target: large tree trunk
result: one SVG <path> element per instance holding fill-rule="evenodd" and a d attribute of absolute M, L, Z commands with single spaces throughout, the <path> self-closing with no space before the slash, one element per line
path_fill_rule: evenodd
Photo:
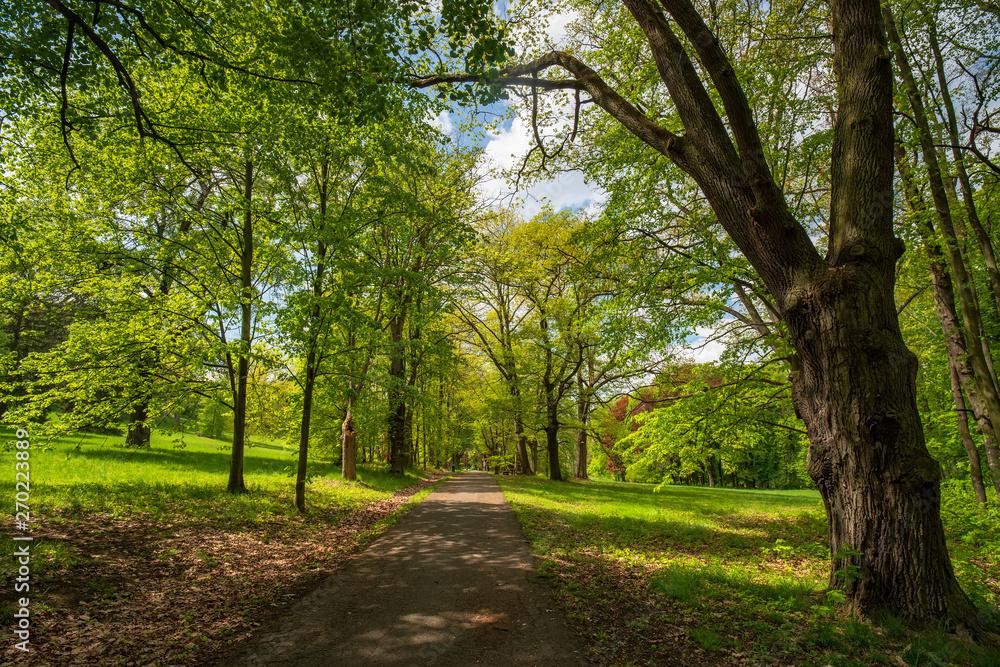
<path fill-rule="evenodd" d="M 827 261 L 811 267 L 805 281 L 788 286 L 779 304 L 799 356 L 792 368 L 794 404 L 807 426 L 810 443 L 807 469 L 820 490 L 828 518 L 832 562 L 830 586 L 846 590 L 851 609 L 866 616 L 888 609 L 913 621 L 948 618 L 968 627 L 978 624 L 977 612 L 954 578 L 940 518 L 940 467 L 927 451 L 916 403 L 916 358 L 903 343 L 894 302 L 894 268 L 903 247 L 892 236 L 892 176 L 893 172 L 892 77 L 877 1 L 844 2 L 836 0 L 831 4 L 840 105 L 834 130 L 830 248 Z M 764 264 L 756 268 L 771 282 L 780 281 L 780 274 Z M 859 578 L 837 576 L 851 565 L 858 567 Z"/>
<path fill-rule="evenodd" d="M 241 267 L 241 328 L 240 347 L 238 359 L 234 411 L 234 430 L 231 455 L 229 479 L 227 489 L 229 493 L 238 494 L 247 493 L 243 476 L 244 453 L 246 424 L 246 405 L 251 339 L 252 311 L 251 307 L 252 293 L 252 268 L 254 244 L 253 235 L 252 205 L 253 181 L 254 174 L 252 161 L 247 160 L 245 178 L 245 213 L 241 232 L 242 240 Z"/>
<path fill-rule="evenodd" d="M 808 468 L 821 493 L 828 517 L 831 551 L 834 555 L 830 586 L 847 590 L 854 610 L 865 616 L 887 608 L 909 619 L 944 618 L 971 620 L 977 613 L 955 580 L 940 519 L 940 467 L 926 450 L 915 399 L 916 357 L 905 347 L 896 325 L 896 314 L 890 287 L 877 288 L 877 276 L 852 271 L 855 275 L 836 275 L 795 312 L 786 314 L 797 342 L 800 359 L 793 384 L 796 405 L 807 426 L 810 440 Z M 860 580 L 843 580 L 836 574 L 850 565 L 859 566 Z M 862 554 L 846 557 L 842 553 L 853 549 Z M 891 273 L 882 279 L 892 281 Z"/>

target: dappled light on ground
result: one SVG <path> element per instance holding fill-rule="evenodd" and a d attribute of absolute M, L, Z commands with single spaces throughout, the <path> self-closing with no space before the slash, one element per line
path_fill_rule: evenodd
<path fill-rule="evenodd" d="M 585 640 L 588 660 L 597 665 L 705 665 L 850 666 L 915 663 L 896 660 L 915 645 L 918 655 L 954 655 L 956 660 L 918 664 L 995 665 L 994 657 L 941 632 L 911 637 L 898 619 L 888 617 L 871 626 L 838 610 L 835 597 L 826 595 L 830 554 L 826 544 L 826 522 L 818 493 L 810 491 L 759 491 L 668 486 L 655 493 L 652 485 L 612 483 L 554 483 L 534 478 L 502 478 L 501 485 L 532 542 L 539 564 L 539 575 L 550 580 L 571 625 Z"/>
<path fill-rule="evenodd" d="M 544 665 L 553 667 L 582 665 L 580 648 L 569 632 L 546 588 L 535 576 L 525 538 L 491 476 L 471 471 L 445 483 L 347 568 L 336 573 L 226 663 L 234 665 L 314 665 L 319 658 L 327 664 L 359 666 L 428 664 L 457 667 L 472 665 Z"/>

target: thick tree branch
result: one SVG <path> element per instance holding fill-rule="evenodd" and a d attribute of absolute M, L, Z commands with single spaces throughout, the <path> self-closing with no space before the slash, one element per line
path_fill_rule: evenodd
<path fill-rule="evenodd" d="M 766 199 L 772 205 L 781 197 L 766 160 L 758 131 L 749 102 L 729 60 L 718 39 L 707 26 L 699 13 L 690 0 L 659 0 L 661 5 L 671 14 L 695 49 L 721 98 L 729 125 L 733 133 L 743 166 L 759 199 Z"/>
<path fill-rule="evenodd" d="M 534 86 L 538 88 L 561 89 L 582 89 L 589 93 L 594 102 L 622 124 L 638 138 L 676 162 L 681 167 L 689 166 L 687 157 L 683 151 L 683 139 L 650 120 L 606 83 L 594 70 L 572 55 L 559 51 L 553 51 L 530 62 L 503 69 L 495 82 L 505 86 Z M 481 77 L 463 74 L 451 75 L 435 75 L 413 78 L 408 82 L 414 87 L 423 88 L 441 84 L 472 83 L 480 81 Z M 532 77 L 554 67 L 559 67 L 574 75 L 573 81 L 540 79 Z"/>

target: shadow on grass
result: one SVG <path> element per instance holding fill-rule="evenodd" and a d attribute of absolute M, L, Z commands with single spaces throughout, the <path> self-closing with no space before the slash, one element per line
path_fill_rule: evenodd
<path fill-rule="evenodd" d="M 778 576 L 764 581 L 741 569 L 727 569 L 717 565 L 698 566 L 681 563 L 672 563 L 653 576 L 650 583 L 654 589 L 666 597 L 687 604 L 702 602 L 725 601 L 738 603 L 743 602 L 750 608 L 758 608 L 763 603 L 772 603 L 776 608 L 789 612 L 806 610 L 820 601 L 817 585 L 813 582 L 792 577 Z"/>
<path fill-rule="evenodd" d="M 512 498 L 520 512 L 535 515 L 538 524 L 548 526 L 538 537 L 539 542 L 572 550 L 578 541 L 592 537 L 594 547 L 602 547 L 610 542 L 622 547 L 640 547 L 644 545 L 659 550 L 672 546 L 680 550 L 727 552 L 751 552 L 770 549 L 780 540 L 798 557 L 816 558 L 824 556 L 826 524 L 814 503 L 811 511 L 792 509 L 793 515 L 775 516 L 782 508 L 770 506 L 754 512 L 752 497 L 740 505 L 719 498 L 718 489 L 682 488 L 677 493 L 673 487 L 662 493 L 653 494 L 650 486 L 638 486 L 556 482 L 517 479 L 504 481 L 505 490 L 521 496 Z M 550 524 L 550 516 L 559 516 L 566 528 L 561 531 L 556 523 Z M 554 510 L 546 507 L 549 502 L 560 506 Z"/>
<path fill-rule="evenodd" d="M 230 455 L 228 448 L 215 452 L 209 452 L 186 449 L 142 449 L 106 448 L 104 449 L 84 449 L 78 452 L 69 452 L 68 457 L 78 457 L 97 462 L 136 464 L 145 464 L 210 473 L 228 474 Z M 259 455 L 253 450 L 257 447 L 245 449 L 245 472 L 279 472 L 295 463 L 295 453 L 288 452 L 289 456 L 278 458 L 273 456 Z M 310 469 L 313 474 L 327 475 L 340 468 L 330 463 L 310 461 Z"/>
<path fill-rule="evenodd" d="M 608 497 L 621 500 L 622 496 L 629 496 L 642 502 L 659 505 L 672 499 L 685 501 L 687 509 L 711 514 L 719 512 L 718 503 L 726 503 L 739 506 L 753 505 L 758 506 L 763 510 L 770 506 L 778 505 L 784 508 L 795 506 L 805 510 L 821 509 L 821 498 L 816 490 L 762 490 L 672 485 L 656 491 L 656 485 L 618 482 L 569 480 L 560 482 L 554 482 L 546 479 L 526 477 L 506 477 L 503 481 L 522 492 L 551 497 L 554 492 L 567 499 L 576 498 L 589 501 L 596 497 Z"/>
<path fill-rule="evenodd" d="M 383 492 L 395 492 L 413 485 L 427 478 L 426 472 L 416 468 L 406 469 L 402 475 L 390 473 L 388 464 L 364 464 L 358 466 L 357 472 L 358 480 L 353 484 L 373 490 Z M 340 468 L 336 467 L 336 478 L 340 479 Z"/>
<path fill-rule="evenodd" d="M 84 514 L 109 512 L 118 515 L 148 513 L 151 519 L 183 523 L 187 522 L 231 528 L 256 525 L 277 517 L 289 518 L 299 516 L 292 503 L 293 483 L 290 479 L 286 488 L 265 488 L 251 484 L 247 495 L 234 495 L 226 493 L 224 476 L 220 475 L 218 485 L 151 481 L 116 482 L 106 484 L 81 482 L 54 489 L 54 494 L 42 489 L 53 501 L 50 506 L 59 509 L 66 518 Z M 328 519 L 331 513 L 343 512 L 360 506 L 374 494 L 335 494 L 311 493 L 307 491 L 307 503 L 311 516 L 321 515 Z"/>

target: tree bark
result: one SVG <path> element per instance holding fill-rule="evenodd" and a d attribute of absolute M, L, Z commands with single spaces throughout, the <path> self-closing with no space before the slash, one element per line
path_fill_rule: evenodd
<path fill-rule="evenodd" d="M 580 424 L 576 434 L 575 445 L 575 465 L 574 478 L 584 480 L 589 479 L 587 467 L 588 459 L 587 432 L 587 426 L 590 410 L 589 400 L 584 390 L 584 384 L 578 373 L 577 418 Z"/>
<path fill-rule="evenodd" d="M 588 450 L 587 443 L 587 433 L 585 428 L 581 428 L 577 431 L 576 438 L 576 467 L 574 477 L 578 479 L 585 480 L 589 479 L 587 467 Z"/>
<path fill-rule="evenodd" d="M 809 432 L 808 471 L 820 490 L 828 518 L 832 563 L 829 586 L 846 590 L 851 608 L 866 617 L 887 609 L 913 621 L 948 618 L 970 628 L 979 626 L 978 613 L 955 579 L 940 519 L 940 467 L 927 451 L 916 403 L 916 358 L 903 343 L 894 302 L 894 268 L 903 247 L 892 235 L 892 180 L 893 166 L 892 77 L 878 1 L 831 2 L 835 43 L 835 64 L 840 102 L 835 126 L 832 162 L 831 244 L 827 262 L 811 271 L 807 282 L 781 298 L 782 315 L 788 324 L 799 357 L 793 367 L 793 398 Z M 849 565 L 858 566 L 861 578 L 841 580 L 837 574 Z M 845 556 L 851 548 L 862 555 Z"/>
<path fill-rule="evenodd" d="M 151 434 L 151 429 L 147 423 L 148 417 L 148 401 L 144 399 L 134 407 L 126 437 L 126 445 L 135 447 L 148 446 L 150 442 Z"/>
<path fill-rule="evenodd" d="M 978 615 L 954 577 L 939 516 L 940 494 L 940 467 L 927 453 L 915 401 L 916 360 L 898 336 L 877 335 L 896 319 L 893 302 L 857 284 L 854 290 L 845 285 L 824 296 L 823 310 L 791 325 L 798 333 L 825 331 L 825 336 L 814 335 L 810 344 L 800 346 L 801 367 L 794 391 L 810 435 L 808 469 L 821 492 L 827 512 L 833 565 L 829 586 L 847 590 L 853 608 L 865 617 L 887 608 L 909 619 L 944 618 L 971 620 Z M 860 580 L 842 582 L 835 573 L 850 564 L 860 567 Z M 847 557 L 838 554 L 853 548 L 863 555 Z M 837 330 L 829 327 L 834 316 L 842 321 Z"/>
<path fill-rule="evenodd" d="M 234 430 L 230 466 L 230 472 L 227 491 L 234 494 L 247 493 L 243 476 L 244 453 L 246 424 L 246 405 L 251 339 L 252 311 L 252 267 L 254 247 L 252 205 L 254 170 L 252 161 L 248 159 L 246 163 L 244 199 L 246 207 L 241 232 L 242 239 L 240 292 L 241 296 L 241 334 L 237 368 L 236 391 L 234 406 Z"/>
<path fill-rule="evenodd" d="M 559 461 L 559 449 L 558 434 L 560 425 L 558 416 L 559 400 L 555 387 L 556 383 L 552 379 L 552 373 L 551 350 L 547 350 L 546 370 L 543 377 L 543 384 L 546 406 L 546 424 L 544 428 L 546 435 L 546 445 L 549 467 L 549 479 L 554 480 L 561 480 L 562 476 Z"/>
<path fill-rule="evenodd" d="M 405 362 L 402 345 L 402 336 L 404 316 L 397 314 L 390 319 L 390 360 L 388 398 L 390 409 L 387 426 L 387 434 L 389 450 L 390 470 L 391 474 L 403 474 L 405 467 L 405 432 L 406 406 L 402 387 L 405 382 Z"/>
<path fill-rule="evenodd" d="M 560 381 L 553 379 L 551 373 L 551 352 L 547 352 L 548 359 L 547 364 L 547 370 L 543 378 L 543 382 L 546 404 L 546 424 L 544 428 L 546 435 L 546 446 L 549 464 L 549 479 L 559 481 L 563 479 L 559 459 L 559 444 L 558 435 L 560 427 L 560 422 L 558 412 L 562 397 L 566 387 L 566 380 Z"/>
<path fill-rule="evenodd" d="M 559 429 L 558 420 L 555 416 L 555 425 L 552 425 L 553 418 L 550 414 L 549 423 L 545 429 L 547 450 L 549 466 L 549 476 L 550 480 L 558 481 L 562 480 L 561 470 L 559 460 L 559 448 L 558 435 Z"/>
<path fill-rule="evenodd" d="M 406 398 L 403 402 L 404 407 L 403 422 L 403 446 L 405 466 L 412 466 L 413 458 L 413 417 L 414 410 L 410 400 Z"/>
<path fill-rule="evenodd" d="M 299 512 L 305 512 L 305 489 L 307 477 L 308 451 L 311 417 L 317 367 L 315 344 L 315 339 L 311 344 L 306 360 L 305 377 L 303 388 L 303 404 L 301 418 L 296 485 L 295 490 L 295 505 Z"/>
<path fill-rule="evenodd" d="M 527 443 L 527 437 L 524 431 L 523 415 L 519 411 L 514 414 L 513 420 L 514 424 L 518 464 L 517 473 L 525 475 L 530 475 L 534 473 L 533 468 L 529 461 Z"/>
<path fill-rule="evenodd" d="M 955 365 L 949 364 L 951 388 L 956 409 L 956 415 L 961 441 L 969 459 L 970 467 L 970 476 L 973 488 L 979 503 L 984 504 L 988 502 L 983 481 L 981 463 L 978 448 L 969 431 L 966 404 L 962 393 L 960 380 Z"/>
<path fill-rule="evenodd" d="M 587 422 L 590 416 L 590 408 L 591 392 L 594 385 L 594 359 L 588 355 L 587 362 L 587 382 L 583 382 L 583 368 L 578 368 L 576 374 L 576 418 L 580 423 L 580 427 L 576 434 L 576 470 L 572 475 L 577 479 L 591 479 L 587 473 Z M 587 353 L 583 345 L 578 345 L 581 358 Z"/>
<path fill-rule="evenodd" d="M 356 481 L 356 457 L 357 453 L 356 438 L 356 434 L 353 423 L 353 413 L 354 397 L 349 397 L 346 411 L 341 430 L 342 456 L 342 479 L 352 481 Z"/>

